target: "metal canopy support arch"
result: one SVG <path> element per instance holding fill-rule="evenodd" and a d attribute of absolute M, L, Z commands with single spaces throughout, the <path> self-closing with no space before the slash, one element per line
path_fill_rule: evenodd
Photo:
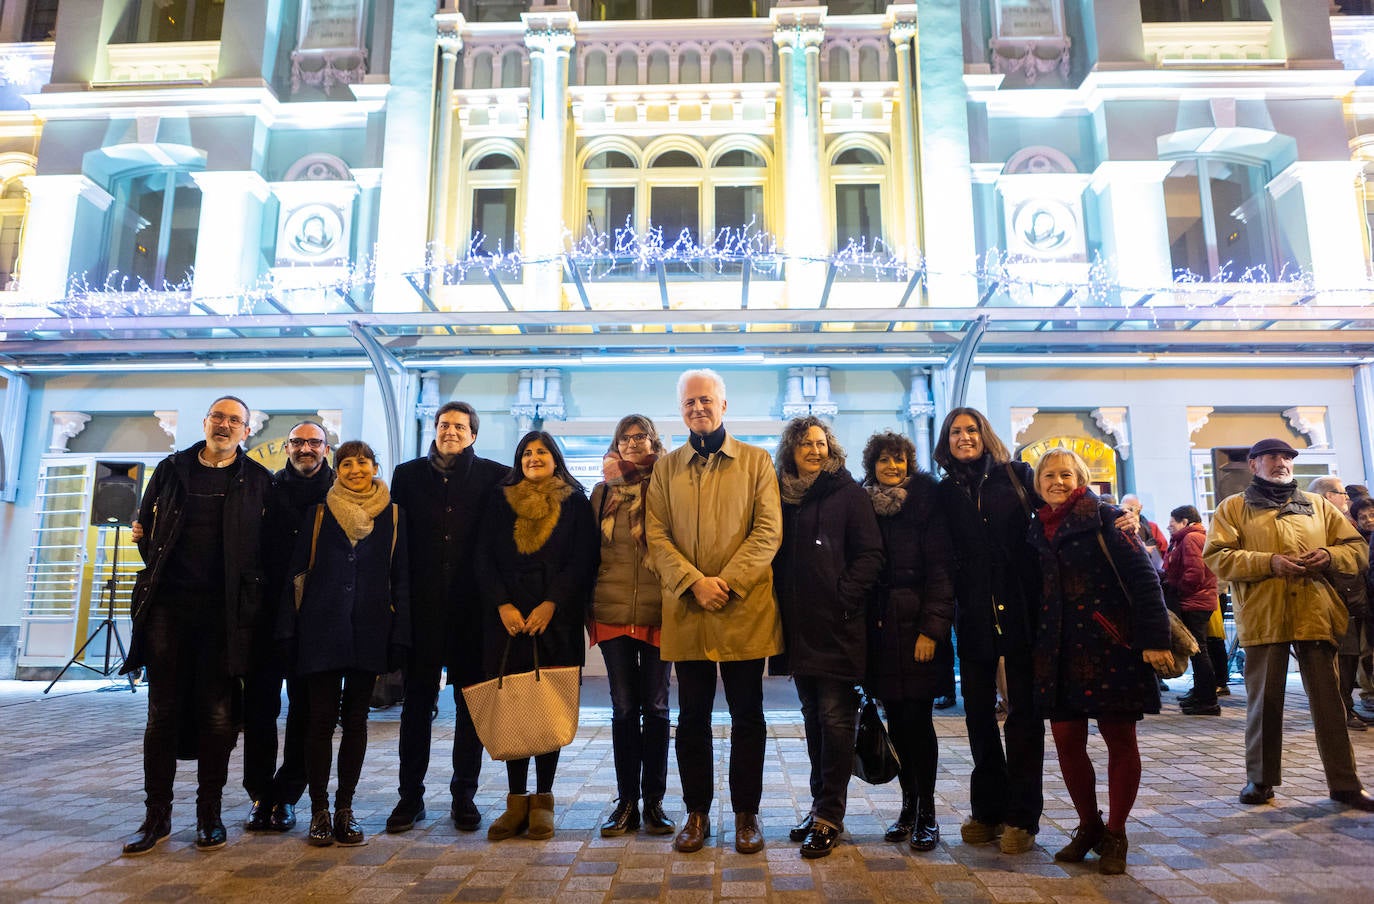
<path fill-rule="evenodd" d="M 991 317 L 984 312 L 973 319 L 942 367 L 933 370 L 932 394 L 936 408 L 932 423 L 932 431 L 938 431 L 949 411 L 966 404 L 968 388 L 978 347 L 984 339 Z M 932 449 L 939 446 L 940 436 L 933 436 Z"/>
<path fill-rule="evenodd" d="M 387 428 L 388 456 L 387 460 L 392 468 L 401 461 L 400 389 L 404 389 L 406 378 L 405 368 L 389 351 L 380 345 L 369 327 L 357 321 L 349 321 L 350 332 L 364 350 L 376 375 L 382 396 Z M 401 384 L 399 390 L 396 382 L 398 378 Z"/>

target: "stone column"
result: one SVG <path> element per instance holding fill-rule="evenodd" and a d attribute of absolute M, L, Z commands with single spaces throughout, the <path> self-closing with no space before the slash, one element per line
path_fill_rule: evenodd
<path fill-rule="evenodd" d="M 11 372 L 7 373 L 3 402 L 0 406 L 0 447 L 3 451 L 3 470 L 0 474 L 0 501 L 17 502 L 24 441 L 27 428 L 28 401 L 30 397 L 31 381 L 29 375 Z"/>
<path fill-rule="evenodd" d="M 450 111 L 457 54 L 463 49 L 463 42 L 458 30 L 462 25 L 462 17 L 457 15 L 457 22 L 451 25 L 445 23 L 438 44 L 441 53 L 440 76 L 435 96 L 436 118 L 438 131 L 434 179 L 431 186 L 430 210 L 433 221 L 431 227 L 431 241 L 436 259 L 446 263 L 455 258 L 449 245 L 448 230 L 451 202 L 456 196 L 449 186 L 453 140 L 453 132 L 458 127 Z"/>
<path fill-rule="evenodd" d="M 520 370 L 517 387 L 517 402 L 511 408 L 511 413 L 517 420 L 519 431 L 522 435 L 546 420 L 561 420 L 565 418 L 562 384 L 562 372 L 556 369 L 529 368 Z"/>
<path fill-rule="evenodd" d="M 351 168 L 349 171 L 358 187 L 357 211 L 353 229 L 353 261 L 360 266 L 366 261 L 375 259 L 378 236 L 376 218 L 383 170 L 379 168 Z"/>
<path fill-rule="evenodd" d="M 929 369 L 924 367 L 912 367 L 910 372 L 911 378 L 911 388 L 906 413 L 911 436 L 916 450 L 916 462 L 908 464 L 909 470 L 917 464 L 928 472 L 934 468 L 933 447 L 936 441 L 932 431 L 939 428 L 934 422 L 936 410 L 931 389 L 931 378 Z"/>
<path fill-rule="evenodd" d="M 197 243 L 192 297 L 210 299 L 210 305 L 220 314 L 238 313 L 237 295 L 257 284 L 262 253 L 261 244 L 263 207 L 271 192 L 264 179 L 255 171 L 209 171 L 190 173 L 202 194 L 199 235 L 203 238 Z"/>
<path fill-rule="evenodd" d="M 782 414 L 785 419 L 815 415 L 831 423 L 838 413 L 838 405 L 831 400 L 829 368 L 824 366 L 802 366 L 788 368 L 785 398 L 782 407 Z"/>
<path fill-rule="evenodd" d="M 522 230 L 522 250 L 525 258 L 547 261 L 536 265 L 527 264 L 524 271 L 525 303 L 530 309 L 557 310 L 562 302 L 562 264 L 556 259 L 563 251 L 564 208 L 567 162 L 569 58 L 579 17 L 567 8 L 566 0 L 561 0 L 557 5 L 521 15 L 526 27 L 525 40 L 530 60 L 530 79 L 525 181 L 526 212 Z"/>
<path fill-rule="evenodd" d="M 1117 284 L 1123 287 L 1145 289 L 1165 287 L 1172 283 L 1172 264 L 1163 183 L 1174 164 L 1168 161 L 1110 161 L 1099 164 L 1088 187 L 1097 196 L 1098 216 L 1103 236 L 1103 253 L 1115 269 Z"/>
<path fill-rule="evenodd" d="M 822 180 L 818 56 L 823 37 L 824 7 L 786 0 L 775 5 L 771 13 L 774 30 L 774 40 L 779 52 L 779 85 L 778 99 L 783 177 L 782 182 L 783 222 L 780 236 L 783 250 L 791 258 L 786 266 L 786 296 L 791 306 L 805 307 L 818 305 L 826 267 L 822 261 L 830 257 L 833 241 L 831 224 L 827 222 L 822 192 L 829 190 Z M 797 258 L 811 259 L 816 262 L 803 262 Z"/>
<path fill-rule="evenodd" d="M 419 428 L 419 455 L 427 454 L 430 445 L 436 437 L 435 420 L 439 407 L 441 407 L 439 391 L 439 373 L 435 371 L 423 371 L 420 375 L 420 386 L 418 402 L 415 410 Z"/>
<path fill-rule="evenodd" d="M 1290 165 L 1270 182 L 1267 188 L 1273 198 L 1281 220 L 1290 221 L 1275 227 L 1305 232 L 1310 260 L 1298 261 L 1310 274 L 1314 288 L 1320 290 L 1364 285 L 1366 281 L 1365 232 L 1364 213 L 1355 186 L 1362 170 L 1362 162 L 1341 160 L 1337 161 L 1299 161 Z M 1300 188 L 1301 206 L 1295 205 L 1288 196 L 1296 188 Z"/>
<path fill-rule="evenodd" d="M 1341 69 L 1343 64 L 1335 57 L 1327 0 L 1263 0 L 1274 24 L 1271 45 L 1273 54 L 1286 60 L 1288 69 Z"/>
<path fill-rule="evenodd" d="M 104 212 L 114 199 L 84 175 L 30 175 L 20 180 L 30 194 L 30 202 L 24 225 L 21 255 L 23 267 L 18 296 L 27 303 L 43 305 L 66 297 L 73 259 L 74 233 L 79 203 L 84 198 Z"/>
<path fill-rule="evenodd" d="M 1153 68 L 1145 59 L 1141 10 L 1139 0 L 1067 0 L 1066 5 L 1078 5 L 1084 26 L 1084 38 L 1090 55 L 1086 62 L 1087 70 L 1121 70 Z"/>
<path fill-rule="evenodd" d="M 51 411 L 52 430 L 50 444 L 48 451 L 52 453 L 64 453 L 68 451 L 67 446 L 68 441 L 83 431 L 88 422 L 92 419 L 91 415 L 82 412 L 70 411 Z"/>
<path fill-rule="evenodd" d="M 888 6 L 889 36 L 896 54 L 899 98 L 896 111 L 900 144 L 893 157 L 899 164 L 900 205 L 903 235 L 899 247 L 905 260 L 913 264 L 921 259 L 922 225 L 920 219 L 921 192 L 918 174 L 919 147 L 917 143 L 916 108 L 917 89 L 914 80 L 912 52 L 917 29 L 916 4 L 901 4 Z"/>

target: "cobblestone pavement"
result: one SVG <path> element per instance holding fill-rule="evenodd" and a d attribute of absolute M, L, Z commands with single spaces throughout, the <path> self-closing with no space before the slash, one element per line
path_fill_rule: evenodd
<path fill-rule="evenodd" d="M 1343 810 L 1327 798 L 1304 699 L 1294 676 L 1287 700 L 1285 781 L 1273 806 L 1244 807 L 1235 798 L 1243 782 L 1243 691 L 1224 699 L 1221 718 L 1183 717 L 1167 694 L 1164 715 L 1148 718 L 1140 729 L 1145 778 L 1128 829 L 1131 848 L 1126 876 L 1102 877 L 1092 857 L 1083 865 L 1057 865 L 1051 858 L 1076 823 L 1048 742 L 1045 813 L 1037 848 L 1025 855 L 1003 856 L 994 845 L 972 847 L 959 841 L 959 824 L 968 813 L 969 749 L 959 708 L 937 715 L 942 750 L 936 801 L 944 842 L 928 855 L 882 841 L 882 830 L 897 810 L 898 787 L 851 784 L 844 841 L 828 859 L 803 861 L 786 831 L 808 807 L 807 761 L 801 727 L 787 683 L 770 678 L 769 737 L 762 820 L 769 847 L 760 856 L 735 853 L 723 764 L 726 744 L 717 742 L 718 792 L 709 847 L 698 854 L 675 854 L 667 837 L 600 838 L 597 830 L 615 795 L 608 709 L 603 679 L 588 679 L 581 729 L 561 761 L 555 788 L 557 833 L 553 840 L 488 843 L 483 832 L 459 833 L 447 819 L 446 773 L 431 771 L 430 818 L 406 834 L 386 835 L 381 828 L 395 800 L 398 711 L 373 713 L 367 762 L 354 807 L 370 842 L 361 848 L 311 848 L 304 843 L 305 817 L 291 835 L 247 835 L 240 826 L 248 804 L 240 787 L 240 751 L 235 752 L 225 806 L 230 845 L 209 854 L 194 850 L 194 792 L 189 764 L 180 765 L 173 837 L 146 857 L 121 858 L 120 842 L 141 821 L 141 735 L 147 695 L 102 690 L 99 682 L 65 682 L 44 698 L 41 683 L 0 682 L 0 902 L 79 899 L 83 902 L 233 900 L 281 904 L 298 900 L 536 902 L 664 901 L 878 902 L 883 901 L 1052 902 L 1205 902 L 1370 901 L 1374 882 L 1374 817 Z M 478 798 L 486 824 L 503 809 L 505 769 L 487 762 Z M 446 763 L 453 703 L 448 697 L 436 725 L 434 766 Z M 1362 774 L 1374 785 L 1373 730 L 1352 734 Z M 681 820 L 680 788 L 671 762 L 668 810 Z M 1101 785 L 1105 782 L 1105 750 L 1096 738 L 1091 742 Z M 718 713 L 717 739 L 728 731 Z"/>

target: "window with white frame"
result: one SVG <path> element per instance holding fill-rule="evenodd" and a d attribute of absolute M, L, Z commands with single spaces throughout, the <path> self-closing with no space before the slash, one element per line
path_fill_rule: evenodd
<path fill-rule="evenodd" d="M 1172 265 L 1176 274 L 1186 272 L 1211 280 L 1240 278 L 1248 271 L 1261 270 L 1271 278 L 1277 278 L 1292 262 L 1280 247 L 1273 202 L 1266 187 L 1274 175 L 1268 165 L 1215 156 L 1198 156 L 1177 160 L 1164 185 Z"/>
<path fill-rule="evenodd" d="M 639 178 L 638 166 L 634 158 L 622 151 L 608 149 L 588 157 L 585 167 L 586 199 L 585 231 L 589 238 L 605 235 L 609 237 L 611 246 L 618 244 L 617 236 L 627 230 L 632 234 L 636 231 L 636 195 Z"/>
<path fill-rule="evenodd" d="M 471 207 L 469 237 L 466 252 L 467 256 L 490 256 L 510 253 L 515 248 L 520 173 L 517 161 L 508 153 L 494 151 L 476 158 L 471 164 L 465 177 L 470 189 Z"/>
<path fill-rule="evenodd" d="M 834 213 L 834 247 L 838 252 L 852 246 L 870 251 L 881 250 L 884 244 L 884 219 L 882 205 L 887 178 L 885 163 L 877 152 L 867 146 L 854 146 L 837 151 L 831 159 L 830 177 L 833 188 L 832 200 Z"/>
<path fill-rule="evenodd" d="M 116 180 L 111 191 L 114 200 L 109 209 L 110 239 L 106 253 L 105 274 L 129 291 L 141 284 L 158 291 L 181 286 L 189 282 L 194 265 L 201 210 L 201 192 L 187 169 L 158 169 L 126 175 Z"/>

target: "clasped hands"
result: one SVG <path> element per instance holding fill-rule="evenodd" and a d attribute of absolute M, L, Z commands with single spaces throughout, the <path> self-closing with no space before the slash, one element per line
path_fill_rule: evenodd
<path fill-rule="evenodd" d="M 523 616 L 517 607 L 509 603 L 501 605 L 497 611 L 507 634 L 513 636 L 523 633 L 537 636 L 543 634 L 550 623 L 556 608 L 556 604 L 546 600 L 533 609 L 528 616 Z"/>
<path fill-rule="evenodd" d="M 1317 548 L 1297 557 L 1276 554 L 1271 557 L 1271 571 L 1278 576 L 1314 576 L 1329 565 L 1331 561 L 1330 553 L 1325 548 Z"/>
<path fill-rule="evenodd" d="M 708 577 L 704 576 L 693 583 L 690 589 L 698 605 L 705 611 L 719 611 L 729 602 L 731 591 L 727 582 L 719 576 Z"/>

